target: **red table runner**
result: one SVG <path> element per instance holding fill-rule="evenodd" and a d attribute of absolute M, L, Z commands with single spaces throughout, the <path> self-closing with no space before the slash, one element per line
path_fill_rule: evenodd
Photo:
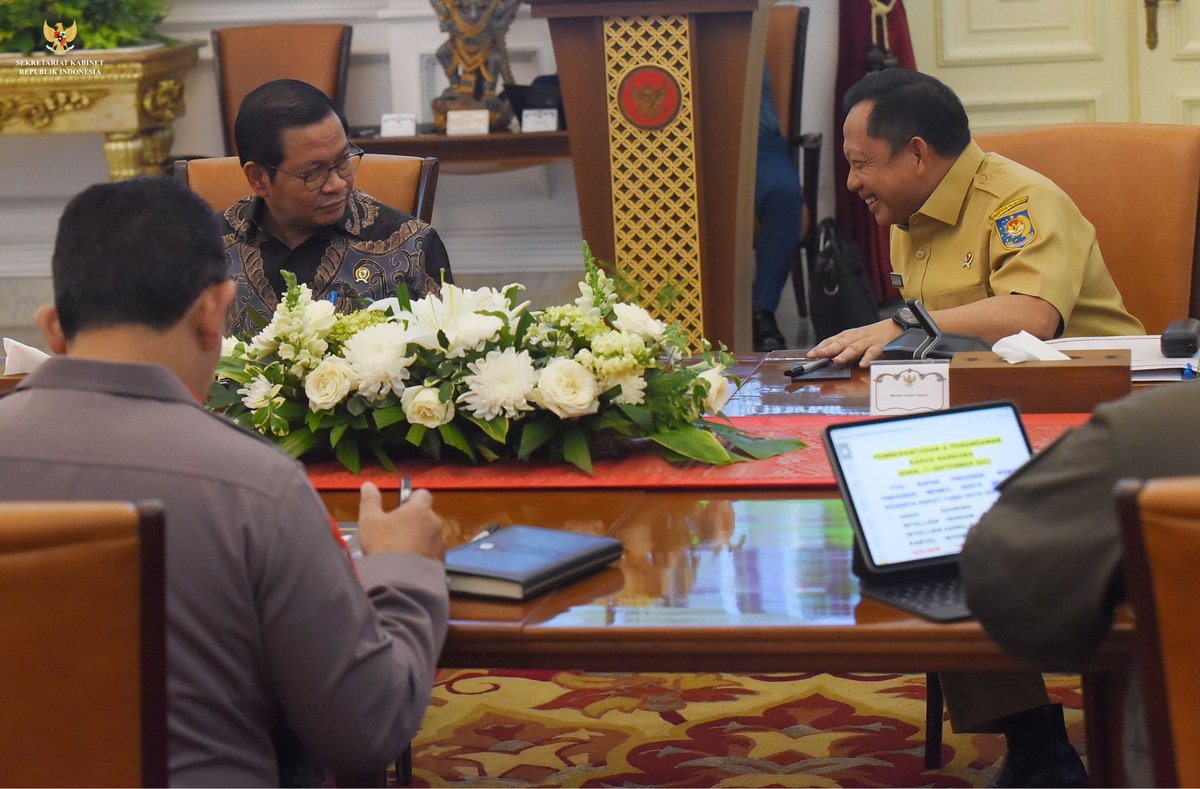
<path fill-rule="evenodd" d="M 695 463 L 677 466 L 664 460 L 652 449 L 641 450 L 621 458 L 595 461 L 591 476 L 566 463 L 503 461 L 477 466 L 444 463 L 423 459 L 397 461 L 398 475 L 386 471 L 377 465 L 365 466 L 361 475 L 354 475 L 332 460 L 308 465 L 308 475 L 317 490 L 357 490 L 366 479 L 374 482 L 382 489 L 397 489 L 399 475 L 411 476 L 414 487 L 435 490 L 614 488 L 692 489 L 697 488 L 810 489 L 835 487 L 835 481 L 822 443 L 822 430 L 831 423 L 862 420 L 865 416 L 782 415 L 731 418 L 732 424 L 751 434 L 772 438 L 797 437 L 807 444 L 806 448 L 767 459 L 717 466 Z M 1026 414 L 1022 418 L 1035 450 L 1045 446 L 1063 432 L 1086 421 L 1090 414 Z"/>

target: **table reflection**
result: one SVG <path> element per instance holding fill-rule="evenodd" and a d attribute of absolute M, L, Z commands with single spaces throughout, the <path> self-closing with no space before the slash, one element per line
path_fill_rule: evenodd
<path fill-rule="evenodd" d="M 780 499 L 717 496 L 701 499 L 685 494 L 658 494 L 642 498 L 639 506 L 631 510 L 612 533 L 625 544 L 625 553 L 619 566 L 625 577 L 621 590 L 602 599 L 582 600 L 568 606 L 550 604 L 540 625 L 553 627 L 698 625 L 707 626 L 770 624 L 852 624 L 859 597 L 857 581 L 850 571 L 851 528 L 840 499 Z"/>

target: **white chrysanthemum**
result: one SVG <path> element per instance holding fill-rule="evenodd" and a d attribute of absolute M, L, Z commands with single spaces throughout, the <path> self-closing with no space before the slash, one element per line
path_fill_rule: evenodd
<path fill-rule="evenodd" d="M 452 420 L 456 412 L 453 404 L 449 402 L 442 402 L 437 388 L 421 385 L 407 387 L 401 396 L 401 402 L 406 418 L 409 423 L 422 425 L 432 429 L 448 423 Z"/>
<path fill-rule="evenodd" d="M 253 379 L 244 387 L 238 390 L 238 394 L 242 396 L 242 401 L 245 406 L 252 411 L 257 411 L 270 405 L 274 399 L 277 405 L 282 404 L 282 397 L 277 397 L 281 389 L 280 385 L 272 384 L 265 376 L 260 374 Z"/>
<path fill-rule="evenodd" d="M 614 327 L 621 330 L 655 342 L 662 340 L 666 325 L 654 318 L 644 309 L 637 305 L 619 302 L 614 304 L 612 308 L 616 317 L 613 322 Z"/>
<path fill-rule="evenodd" d="M 620 394 L 614 398 L 612 402 L 619 404 L 639 405 L 645 402 L 644 394 L 646 386 L 646 381 L 644 377 L 638 374 L 630 374 L 619 378 L 604 388 L 608 390 L 612 386 L 619 386 L 621 390 Z"/>
<path fill-rule="evenodd" d="M 310 409 L 316 411 L 331 409 L 344 400 L 354 387 L 354 375 L 348 362 L 340 357 L 333 356 L 325 358 L 305 379 L 304 386 Z"/>
<path fill-rule="evenodd" d="M 514 418 L 533 408 L 530 399 L 537 381 L 537 373 L 528 352 L 508 348 L 490 351 L 484 358 L 467 364 L 471 374 L 463 379 L 468 389 L 458 397 L 457 402 L 478 418 L 489 420 L 499 416 Z"/>
<path fill-rule="evenodd" d="M 443 286 L 440 295 L 431 295 L 413 302 L 410 311 L 399 313 L 399 317 L 408 324 L 413 342 L 427 349 L 439 349 L 438 332 L 444 333 L 450 345 L 446 355 L 451 358 L 463 356 L 467 350 L 479 350 L 482 342 L 479 338 L 485 324 L 475 319 L 483 317 L 477 313 L 497 313 L 503 317 L 486 325 L 493 326 L 492 336 L 506 323 L 514 330 L 529 301 L 511 308 L 503 293 L 493 288 L 464 289 L 448 284 Z"/>
<path fill-rule="evenodd" d="M 596 380 L 591 371 L 581 364 L 571 359 L 557 358 L 550 361 L 540 373 L 534 398 L 543 406 L 561 418 L 566 419 L 594 413 L 598 410 L 600 392 Z"/>
<path fill-rule="evenodd" d="M 703 371 L 698 375 L 699 379 L 708 383 L 705 405 L 706 412 L 710 414 L 716 414 L 721 411 L 732 395 L 732 391 L 729 379 L 723 375 L 723 368 L 717 367 Z"/>
<path fill-rule="evenodd" d="M 411 355 L 405 355 L 409 344 L 409 336 L 404 326 L 397 323 L 388 322 L 370 326 L 355 334 L 345 342 L 344 355 L 350 366 L 357 389 L 365 397 L 372 400 L 381 399 L 390 392 L 401 393 L 409 374 L 409 366 L 415 357 Z"/>

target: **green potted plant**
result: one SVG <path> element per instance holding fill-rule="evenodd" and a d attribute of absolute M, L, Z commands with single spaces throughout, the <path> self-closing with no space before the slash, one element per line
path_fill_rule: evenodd
<path fill-rule="evenodd" d="M 28 54 L 44 50 L 47 43 L 43 26 L 48 24 L 52 27 L 60 21 L 65 29 L 76 24 L 76 34 L 71 44 L 77 49 L 109 49 L 158 42 L 166 43 L 170 40 L 157 33 L 156 28 L 166 15 L 168 0 L 6 0 L 0 3 L 0 50 Z"/>

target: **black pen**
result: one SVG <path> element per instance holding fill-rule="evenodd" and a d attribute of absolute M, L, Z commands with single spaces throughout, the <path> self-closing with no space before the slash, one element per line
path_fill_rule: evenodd
<path fill-rule="evenodd" d="M 810 359 L 788 368 L 784 372 L 785 375 L 791 378 L 799 377 L 829 365 L 833 362 L 831 357 L 824 357 L 826 358 Z"/>
<path fill-rule="evenodd" d="M 482 540 L 490 536 L 502 528 L 502 524 L 492 524 L 482 530 L 471 538 L 470 542 L 474 542 Z"/>

